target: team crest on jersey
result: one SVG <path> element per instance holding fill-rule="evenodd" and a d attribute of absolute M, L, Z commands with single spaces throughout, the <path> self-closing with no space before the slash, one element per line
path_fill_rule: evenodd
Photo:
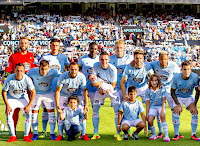
<path fill-rule="evenodd" d="M 110 78 L 110 75 L 108 73 L 107 77 Z"/>
<path fill-rule="evenodd" d="M 143 75 L 146 75 L 148 73 L 145 71 L 144 70 Z"/>
<path fill-rule="evenodd" d="M 138 109 L 138 105 L 136 105 L 135 107 L 136 111 Z"/>
<path fill-rule="evenodd" d="M 168 71 L 168 74 L 171 74 L 171 71 Z"/>
<path fill-rule="evenodd" d="M 66 89 L 69 85 L 69 83 L 66 83 L 64 86 Z"/>
<path fill-rule="evenodd" d="M 123 64 L 126 64 L 126 61 L 124 59 Z"/>
<path fill-rule="evenodd" d="M 61 62 L 62 60 L 60 57 L 59 61 Z"/>
<path fill-rule="evenodd" d="M 169 78 L 167 76 L 161 75 L 160 74 L 160 79 L 163 80 L 167 80 Z"/>
<path fill-rule="evenodd" d="M 81 84 L 80 83 L 80 81 L 77 81 L 77 85 Z"/>

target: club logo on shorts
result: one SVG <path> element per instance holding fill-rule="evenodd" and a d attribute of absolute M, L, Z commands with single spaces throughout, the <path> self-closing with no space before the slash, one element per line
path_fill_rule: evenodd
<path fill-rule="evenodd" d="M 99 102 L 99 100 L 94 100 L 96 101 L 94 102 L 98 104 Z"/>
<path fill-rule="evenodd" d="M 75 88 L 68 88 L 67 91 L 70 92 L 75 92 L 79 89 Z"/>
<path fill-rule="evenodd" d="M 190 89 L 184 88 L 179 90 L 184 93 L 190 92 Z"/>

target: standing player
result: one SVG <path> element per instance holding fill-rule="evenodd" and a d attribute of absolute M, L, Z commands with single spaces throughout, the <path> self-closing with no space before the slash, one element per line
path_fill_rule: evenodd
<path fill-rule="evenodd" d="M 117 82 L 115 90 L 119 93 L 120 97 L 120 102 L 124 101 L 123 100 L 123 95 L 120 88 L 120 83 L 122 76 L 123 73 L 126 66 L 127 65 L 133 60 L 133 56 L 131 55 L 126 54 L 125 51 L 125 44 L 123 40 L 121 39 L 120 39 L 115 42 L 115 46 L 116 54 L 111 56 L 110 57 L 110 63 L 116 67 L 117 69 Z M 121 136 L 117 134 L 114 135 L 114 136 L 116 139 L 121 138 Z M 127 84 L 125 84 L 126 89 L 127 88 Z M 130 129 L 129 132 L 130 134 Z"/>
<path fill-rule="evenodd" d="M 84 106 L 84 110 L 88 111 L 88 93 L 86 87 L 86 79 L 84 75 L 80 72 L 79 71 L 79 66 L 78 64 L 74 62 L 69 65 L 69 71 L 64 72 L 59 78 L 58 81 L 55 93 L 55 97 L 56 105 L 58 113 L 61 113 L 65 106 L 66 108 L 67 104 L 67 98 L 72 95 L 74 95 L 78 96 L 79 100 L 79 104 L 80 106 Z M 82 129 L 83 140 L 90 140 L 86 134 L 86 120 L 84 119 L 80 119 L 80 121 Z M 63 136 L 63 123 L 64 121 L 59 119 L 58 122 L 59 135 L 58 136 L 56 139 L 58 141 L 62 140 Z M 83 90 L 83 94 L 82 92 Z"/>
<path fill-rule="evenodd" d="M 117 122 L 118 114 L 120 103 L 119 95 L 118 93 L 114 94 L 118 97 L 117 98 L 113 98 L 108 95 L 110 94 L 103 94 L 103 92 L 100 88 L 95 94 L 94 96 L 93 111 L 93 115 L 92 117 L 94 130 L 94 134 L 92 138 L 90 139 L 99 139 L 100 137 L 99 132 L 98 134 L 99 120 L 99 112 L 100 106 L 104 104 L 104 100 L 106 97 L 110 97 L 111 101 L 111 105 L 114 109 L 115 114 L 115 118 L 116 130 L 117 128 Z M 113 90 L 115 88 L 117 80 L 117 69 L 112 64 L 108 63 L 109 61 L 109 56 L 107 52 L 102 52 L 100 55 L 99 60 L 100 62 L 95 63 L 93 69 L 94 74 L 95 74 L 100 78 L 109 84 L 110 84 L 113 86 Z"/>
<path fill-rule="evenodd" d="M 182 62 L 181 66 L 182 68 L 181 69 L 182 73 L 180 73 L 174 76 L 172 81 L 171 90 L 171 95 L 174 101 L 173 104 L 173 121 L 175 134 L 172 140 L 178 140 L 179 138 L 179 133 L 180 119 L 180 115 L 182 111 L 182 108 L 183 104 L 185 105 L 186 109 L 190 111 L 192 116 L 191 125 L 192 130 L 191 139 L 196 140 L 200 139 L 196 136 L 196 132 L 198 124 L 198 112 L 197 107 L 196 105 L 199 98 L 199 92 L 197 87 L 196 90 L 196 94 L 194 99 L 193 92 L 194 89 L 198 84 L 199 79 L 197 74 L 192 72 L 191 71 L 191 63 L 187 60 L 183 62 Z"/>
<path fill-rule="evenodd" d="M 13 117 L 14 110 L 17 108 L 22 108 L 25 113 L 25 126 L 24 137 L 24 141 L 31 142 L 31 140 L 28 135 L 31 125 L 31 107 L 34 100 L 35 95 L 35 91 L 33 83 L 30 78 L 26 75 L 25 74 L 25 68 L 23 64 L 21 63 L 20 63 L 16 65 L 15 72 L 17 72 L 10 75 L 9 75 L 3 86 L 2 93 L 3 98 L 6 106 L 6 109 L 7 121 L 11 135 L 11 136 L 8 141 L 8 142 L 12 142 L 17 140 L 14 124 Z M 29 89 L 30 93 L 30 102 L 28 96 L 27 89 Z"/>
<path fill-rule="evenodd" d="M 94 100 L 94 95 L 97 90 L 96 88 L 91 85 L 90 80 L 88 80 L 88 75 L 92 73 L 92 68 L 95 63 L 99 61 L 99 56 L 97 55 L 98 51 L 98 45 L 94 42 L 93 42 L 89 44 L 89 54 L 87 55 L 82 56 L 78 61 L 78 63 L 81 67 L 81 70 L 84 75 L 85 75 L 87 83 L 88 95 L 88 96 L 90 99 L 92 105 Z"/>
<path fill-rule="evenodd" d="M 145 104 L 145 92 L 148 87 L 147 83 L 148 79 L 148 76 L 153 73 L 153 71 L 151 65 L 145 62 L 143 62 L 144 60 L 144 52 L 141 50 L 136 50 L 134 53 L 134 62 L 132 62 L 126 66 L 120 83 L 120 87 L 123 94 L 125 100 L 128 100 L 128 97 L 126 93 L 125 83 L 127 82 L 127 87 L 134 86 L 137 88 L 137 96 L 141 96 L 143 104 L 144 102 Z"/>
<path fill-rule="evenodd" d="M 38 138 L 38 115 L 41 102 L 43 102 L 43 103 L 47 109 L 49 119 L 50 129 L 50 138 L 51 140 L 55 140 L 55 132 L 54 134 L 56 120 L 55 115 L 55 110 L 54 112 L 55 106 L 55 100 L 52 89 L 52 82 L 54 78 L 59 76 L 58 71 L 52 68 L 53 69 L 50 69 L 49 64 L 49 62 L 45 60 L 41 60 L 39 68 L 34 68 L 30 70 L 27 74 L 33 81 L 36 91 L 36 96 L 33 104 L 32 115 L 32 126 L 34 133 L 32 140 L 37 140 Z"/>
<path fill-rule="evenodd" d="M 51 42 L 50 47 L 51 49 L 51 53 L 44 56 L 40 59 L 40 61 L 45 60 L 49 61 L 50 68 L 52 68 L 56 69 L 59 73 L 63 73 L 64 71 L 65 66 L 70 64 L 69 63 L 68 58 L 63 54 L 59 53 L 60 47 L 60 40 L 58 39 L 52 39 Z M 46 130 L 47 125 L 49 117 L 48 119 L 48 113 L 44 105 L 42 103 L 42 106 L 44 109 L 42 116 L 42 125 L 43 129 L 41 135 L 38 137 L 43 138 L 47 135 Z M 53 90 L 55 90 L 57 81 L 58 78 L 54 78 L 53 83 Z"/>
<path fill-rule="evenodd" d="M 120 97 L 121 103 L 123 99 L 123 95 L 120 88 L 120 83 L 122 76 L 123 73 L 126 66 L 127 65 L 133 60 L 133 56 L 129 55 L 124 52 L 125 50 L 125 44 L 123 40 L 121 39 L 120 39 L 115 42 L 115 46 L 116 54 L 111 56 L 110 55 L 110 60 L 109 64 L 110 63 L 116 67 L 117 69 L 117 82 L 115 90 L 117 90 L 118 93 L 119 91 Z"/>
<path fill-rule="evenodd" d="M 20 41 L 19 43 L 20 47 L 18 52 L 15 53 L 10 56 L 8 62 L 8 66 L 5 70 L 5 72 L 10 73 L 15 73 L 15 68 L 17 64 L 22 63 L 24 64 L 25 68 L 25 73 L 33 67 L 37 66 L 35 65 L 34 64 L 34 58 L 33 53 L 27 51 L 29 45 L 29 41 L 27 37 L 23 37 L 19 39 L 21 40 Z M 20 109 L 18 108 L 16 108 L 13 115 L 14 125 L 15 129 L 16 129 L 17 121 L 18 123 L 19 113 Z"/>
<path fill-rule="evenodd" d="M 178 66 L 175 62 L 169 61 L 168 52 L 166 51 L 161 51 L 159 54 L 159 61 L 154 61 L 150 63 L 155 73 L 159 75 L 160 79 L 161 79 L 162 87 L 166 89 L 167 93 L 166 99 L 167 99 L 169 107 L 172 109 L 173 109 L 173 99 L 172 99 L 170 91 L 171 91 L 171 82 L 173 78 L 174 75 L 180 73 L 180 70 Z M 162 125 L 160 121 L 159 115 L 157 115 L 157 119 L 159 130 L 158 138 L 162 138 L 163 134 L 162 133 Z M 182 137 L 184 136 L 179 136 Z"/>

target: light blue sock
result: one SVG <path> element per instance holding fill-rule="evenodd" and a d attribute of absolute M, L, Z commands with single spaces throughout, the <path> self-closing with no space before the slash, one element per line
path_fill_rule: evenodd
<path fill-rule="evenodd" d="M 173 113 L 173 117 L 172 115 L 173 119 L 173 122 L 175 135 L 179 135 L 179 131 L 180 121 L 180 115 L 178 114 Z"/>
<path fill-rule="evenodd" d="M 48 120 L 48 112 L 43 112 L 42 115 L 42 125 L 43 131 L 46 131 Z"/>
<path fill-rule="evenodd" d="M 15 131 L 13 117 L 13 111 L 12 114 L 8 115 L 7 118 L 7 122 L 9 129 L 9 130 L 11 134 L 11 136 L 15 136 Z"/>
<path fill-rule="evenodd" d="M 159 133 L 162 133 L 162 123 L 160 119 L 160 117 L 161 116 L 157 115 L 157 123 L 159 131 Z"/>
<path fill-rule="evenodd" d="M 24 136 L 28 136 L 28 135 L 30 131 L 31 126 L 32 114 L 25 114 L 25 127 Z"/>
<path fill-rule="evenodd" d="M 85 119 L 81 119 L 80 122 L 80 124 L 82 128 L 82 136 L 86 134 L 86 120 Z"/>
<path fill-rule="evenodd" d="M 119 104 L 114 104 L 113 106 L 115 115 L 115 119 L 114 117 L 115 121 L 116 131 L 116 133 L 120 134 L 118 133 L 121 133 L 117 131 L 118 117 L 119 110 L 120 106 Z"/>
<path fill-rule="evenodd" d="M 192 131 L 192 135 L 196 134 L 196 132 L 198 124 L 198 115 L 192 115 L 191 125 Z"/>
<path fill-rule="evenodd" d="M 156 137 L 156 133 L 155 126 L 151 126 L 150 128 L 153 136 L 154 134 Z"/>
<path fill-rule="evenodd" d="M 93 105 L 93 113 L 92 118 L 94 130 L 94 133 L 98 133 L 99 123 L 99 113 L 100 105 Z"/>
<path fill-rule="evenodd" d="M 38 134 L 38 113 L 32 113 L 32 124 L 33 132 L 34 134 Z"/>
<path fill-rule="evenodd" d="M 58 128 L 59 134 L 63 136 L 63 128 L 64 120 L 58 120 Z"/>
<path fill-rule="evenodd" d="M 52 112 L 48 113 L 50 128 L 50 134 L 54 134 L 55 132 L 56 120 L 55 116 L 55 112 Z"/>
<path fill-rule="evenodd" d="M 168 129 L 167 122 L 162 122 L 163 129 L 165 136 L 165 137 L 169 137 L 168 133 Z"/>

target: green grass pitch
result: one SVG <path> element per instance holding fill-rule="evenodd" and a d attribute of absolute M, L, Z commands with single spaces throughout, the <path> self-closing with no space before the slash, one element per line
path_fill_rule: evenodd
<path fill-rule="evenodd" d="M 161 145 L 171 145 L 169 146 L 176 145 L 182 145 L 180 146 L 189 145 L 199 145 L 200 143 L 200 142 L 191 140 L 190 138 L 191 136 L 191 128 L 190 124 L 191 120 L 191 114 L 184 107 L 182 112 L 181 119 L 180 132 L 185 138 L 178 141 L 171 141 L 167 143 L 163 142 L 163 140 L 159 139 L 151 141 L 143 134 L 143 130 L 139 135 L 140 140 L 138 141 L 133 141 L 130 136 L 129 141 L 118 141 L 114 139 L 113 135 L 115 134 L 114 117 L 114 113 L 113 108 L 110 107 L 110 99 L 106 97 L 105 104 L 101 107 L 100 112 L 100 119 L 99 134 L 101 135 L 101 139 L 97 140 L 84 141 L 78 139 L 69 143 L 66 136 L 63 141 L 55 141 L 49 140 L 49 134 L 48 132 L 48 136 L 44 139 L 40 139 L 36 141 L 29 143 L 23 141 L 24 121 L 24 117 L 22 117 L 22 112 L 20 112 L 20 116 L 17 128 L 17 133 L 18 139 L 16 142 L 10 143 L 5 142 L 8 140 L 9 136 L 8 132 L 4 132 L 0 131 L 0 144 L 1 146 L 16 145 L 35 145 L 33 146 L 40 145 L 48 146 L 71 145 L 88 145 L 86 146 L 95 145 L 103 145 L 105 146 L 110 145 L 108 146 L 115 145 L 154 145 L 152 146 Z M 172 138 L 174 134 L 173 131 L 173 127 L 170 108 L 169 110 L 168 106 L 167 105 L 166 116 L 170 138 Z M 89 120 L 88 118 L 87 123 L 87 133 L 89 137 L 92 137 L 93 132 L 92 117 L 92 109 L 90 104 Z M 1 96 L 0 105 L 0 119 L 4 124 L 6 123 L 5 108 L 4 103 L 2 98 Z M 40 133 L 42 129 L 41 124 L 41 117 L 42 109 L 40 109 L 39 120 L 39 131 Z M 197 131 L 197 135 L 200 135 L 200 132 L 198 127 Z M 49 132 L 49 124 L 47 130 Z M 134 127 L 130 130 L 134 131 Z M 156 126 L 157 127 L 156 121 L 154 122 Z M 198 105 L 198 110 L 200 110 L 199 106 Z M 199 128 L 200 124 L 198 124 Z M 0 89 L 1 91 L 1 86 Z"/>

